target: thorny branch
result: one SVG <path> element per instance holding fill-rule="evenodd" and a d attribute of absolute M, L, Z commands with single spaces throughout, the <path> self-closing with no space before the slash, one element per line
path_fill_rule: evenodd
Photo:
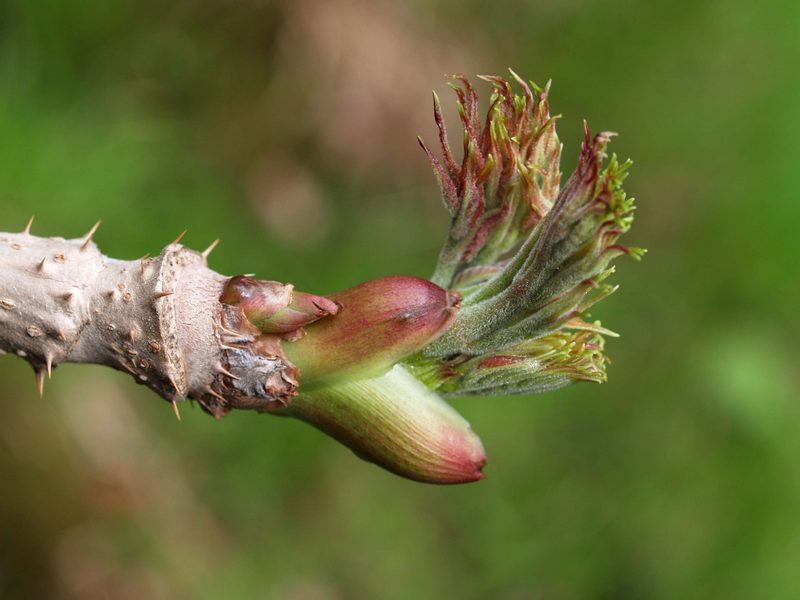
<path fill-rule="evenodd" d="M 40 395 L 47 377 L 62 363 L 96 363 L 127 372 L 178 408 L 176 403 L 193 398 L 208 412 L 218 418 L 233 409 L 268 411 L 286 404 L 297 391 L 296 368 L 283 356 L 277 336 L 263 334 L 242 317 L 241 312 L 219 300 L 228 278 L 208 268 L 207 259 L 217 242 L 201 253 L 180 245 L 182 235 L 164 248 L 159 256 L 130 261 L 116 260 L 103 255 L 92 240 L 99 222 L 83 238 L 68 240 L 58 237 L 38 237 L 31 234 L 32 219 L 21 233 L 0 233 L 0 352 L 17 354 L 33 366 Z"/>

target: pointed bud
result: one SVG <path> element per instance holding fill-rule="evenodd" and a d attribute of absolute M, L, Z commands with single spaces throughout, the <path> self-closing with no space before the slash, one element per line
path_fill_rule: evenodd
<path fill-rule="evenodd" d="M 283 343 L 283 349 L 287 356 L 301 371 L 301 384 L 307 387 L 332 378 L 372 377 L 386 372 L 397 362 L 416 352 L 444 332 L 452 322 L 458 310 L 460 297 L 441 288 L 429 281 L 413 277 L 396 276 L 372 280 L 328 297 L 339 305 L 339 311 L 335 318 L 325 319 L 306 328 L 307 335 L 298 341 Z"/>
<path fill-rule="evenodd" d="M 289 333 L 326 316 L 336 314 L 338 307 L 336 303 L 323 297 L 294 291 L 293 285 L 270 281 L 263 281 L 244 276 L 235 276 L 228 281 L 220 298 L 223 303 L 240 307 L 248 321 L 264 333 Z"/>
<path fill-rule="evenodd" d="M 324 317 L 337 314 L 339 308 L 336 303 L 324 297 L 306 293 L 294 291 L 291 300 L 288 305 L 271 316 L 263 319 L 258 326 L 263 333 L 281 333 L 293 331 Z"/>
<path fill-rule="evenodd" d="M 411 375 L 404 367 L 397 365 L 385 375 L 376 378 L 341 382 L 303 393 L 279 413 L 302 419 L 330 435 L 353 450 L 358 456 L 397 474 L 418 481 L 442 484 L 465 483 L 482 479 L 486 457 L 480 440 L 472 431 L 467 421 L 450 406 Z"/>
<path fill-rule="evenodd" d="M 431 163 L 447 209 L 452 218 L 450 230 L 432 279 L 436 284 L 466 292 L 458 279 L 461 272 L 474 267 L 491 266 L 512 256 L 522 245 L 529 231 L 541 220 L 556 198 L 561 175 L 559 165 L 561 148 L 555 129 L 555 118 L 550 116 L 549 90 L 530 86 L 512 72 L 512 76 L 523 91 L 522 95 L 515 94 L 507 81 L 498 77 L 480 77 L 492 84 L 494 90 L 486 117 L 480 116 L 477 92 L 464 76 L 455 76 L 451 86 L 457 95 L 459 112 L 464 132 L 464 153 L 460 166 L 453 161 L 438 98 L 434 97 L 434 114 L 442 149 L 443 163 L 420 141 Z"/>

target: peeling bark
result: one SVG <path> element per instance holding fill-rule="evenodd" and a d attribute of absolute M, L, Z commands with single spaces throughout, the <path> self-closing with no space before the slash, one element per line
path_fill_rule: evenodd
<path fill-rule="evenodd" d="M 220 295 L 229 278 L 208 268 L 206 259 L 213 246 L 202 254 L 182 246 L 179 239 L 165 247 L 158 257 L 127 261 L 113 259 L 103 255 L 91 239 L 96 227 L 83 239 L 45 238 L 30 235 L 30 225 L 21 233 L 0 233 L 0 353 L 13 353 L 27 360 L 34 369 L 40 394 L 46 377 L 61 363 L 96 363 L 127 372 L 178 408 L 176 403 L 192 398 L 216 418 L 234 409 L 253 409 L 262 412 L 284 407 L 297 392 L 297 368 L 283 356 L 278 336 L 263 334 L 249 323 L 238 307 L 220 303 Z"/>

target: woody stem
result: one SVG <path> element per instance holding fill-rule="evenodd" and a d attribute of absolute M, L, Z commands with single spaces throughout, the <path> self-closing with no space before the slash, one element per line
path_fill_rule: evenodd
<path fill-rule="evenodd" d="M 269 411 L 295 394 L 292 378 L 284 376 L 292 367 L 275 348 L 267 345 L 226 311 L 218 298 L 228 278 L 208 268 L 205 253 L 194 252 L 176 242 L 166 246 L 158 257 L 131 261 L 117 260 L 103 255 L 91 239 L 94 229 L 83 239 L 44 238 L 31 235 L 28 228 L 21 233 L 0 233 L 0 352 L 17 354 L 34 367 L 40 391 L 46 376 L 61 363 L 96 363 L 124 371 L 172 403 L 193 397 L 209 412 L 219 417 L 235 407 Z"/>

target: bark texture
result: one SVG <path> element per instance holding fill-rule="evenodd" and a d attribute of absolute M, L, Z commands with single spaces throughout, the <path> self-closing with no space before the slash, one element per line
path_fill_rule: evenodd
<path fill-rule="evenodd" d="M 28 227 L 21 233 L 0 233 L 0 353 L 15 353 L 33 365 L 40 393 L 46 376 L 61 363 L 96 363 L 124 371 L 174 405 L 188 398 L 196 400 L 208 412 L 218 418 L 236 407 L 266 411 L 284 407 L 297 392 L 297 369 L 282 355 L 278 336 L 262 334 L 245 319 L 238 308 L 218 301 L 228 278 L 207 267 L 207 252 L 200 253 L 180 245 L 179 240 L 165 247 L 158 257 L 130 261 L 116 260 L 103 255 L 91 239 L 94 229 L 83 239 L 45 238 L 30 235 Z"/>

